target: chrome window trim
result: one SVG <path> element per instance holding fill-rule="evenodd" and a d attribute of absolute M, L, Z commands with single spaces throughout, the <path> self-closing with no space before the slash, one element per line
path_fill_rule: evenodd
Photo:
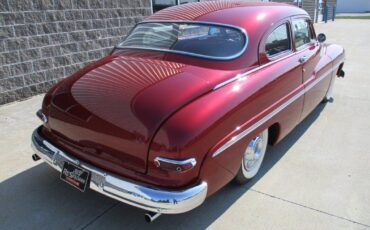
<path fill-rule="evenodd" d="M 120 43 L 124 42 L 131 33 L 138 25 L 148 23 L 180 23 L 195 24 L 213 26 L 211 25 L 217 26 L 226 27 L 238 30 L 243 35 L 245 40 L 244 45 L 241 50 L 237 53 L 233 55 L 224 57 L 216 57 L 188 52 L 165 49 L 150 48 L 142 47 L 132 47 L 134 46 L 129 47 L 121 46 L 118 45 L 114 48 L 123 49 L 137 49 L 157 51 L 184 55 L 207 59 L 214 60 L 226 61 L 235 59 L 241 56 L 245 51 L 247 47 L 249 42 L 249 38 L 247 33 L 245 29 L 244 28 L 233 25 L 220 23 L 208 22 L 200 21 L 178 20 L 146 20 L 136 24 L 135 26 L 124 39 Z"/>
<path fill-rule="evenodd" d="M 278 53 L 273 55 L 268 55 L 266 52 L 266 57 L 271 61 L 275 60 L 273 59 L 279 56 L 285 55 L 289 53 L 293 53 L 294 52 L 293 49 L 289 49 L 289 50 L 282 51 Z"/>
<path fill-rule="evenodd" d="M 297 47 L 296 48 L 297 51 L 305 50 L 313 44 L 316 42 L 312 39 L 311 39 L 309 43 L 302 44 L 301 46 Z"/>
<path fill-rule="evenodd" d="M 341 65 L 344 60 L 341 60 L 337 65 L 333 67 L 328 70 L 318 78 L 313 81 L 312 83 L 307 86 L 306 86 L 299 92 L 283 103 L 283 104 L 276 108 L 271 112 L 255 123 L 251 126 L 245 129 L 245 130 L 233 137 L 228 141 L 216 150 L 212 155 L 212 157 L 216 157 L 228 148 L 256 129 L 269 120 L 288 106 L 294 102 L 303 95 L 316 85 L 322 80 L 335 70 Z"/>

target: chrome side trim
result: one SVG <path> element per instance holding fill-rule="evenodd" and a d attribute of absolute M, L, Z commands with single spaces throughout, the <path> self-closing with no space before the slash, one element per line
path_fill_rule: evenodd
<path fill-rule="evenodd" d="M 244 35 L 245 41 L 244 45 L 241 50 L 237 53 L 233 55 L 225 57 L 216 57 L 188 52 L 165 49 L 154 48 L 140 47 L 135 47 L 133 46 L 129 47 L 117 45 L 115 48 L 122 49 L 138 49 L 165 52 L 178 54 L 190 56 L 207 59 L 214 60 L 226 61 L 238 58 L 239 57 L 244 53 L 247 47 L 249 42 L 249 38 L 247 33 L 245 29 L 244 28 L 233 25 L 221 23 L 217 23 L 201 21 L 174 20 L 144 20 L 144 21 L 137 23 L 133 29 L 131 29 L 130 33 L 126 36 L 124 40 L 120 42 L 120 44 L 124 42 L 125 40 L 131 33 L 136 27 L 138 25 L 148 23 L 186 23 L 191 24 L 208 25 L 212 25 L 224 27 L 227 27 L 235 29 L 239 31 Z"/>
<path fill-rule="evenodd" d="M 309 85 L 305 87 L 299 92 L 293 96 L 281 105 L 268 114 L 258 121 L 237 135 L 233 137 L 223 145 L 215 151 L 212 155 L 212 157 L 215 157 L 234 144 L 253 131 L 269 120 L 274 116 L 291 104 L 320 82 L 322 80 L 339 67 L 342 62 L 341 60 L 338 64 L 327 71 Z"/>
<path fill-rule="evenodd" d="M 174 214 L 186 212 L 195 208 L 203 203 L 206 197 L 208 186 L 206 182 L 201 182 L 192 187 L 181 190 L 160 189 L 137 183 L 116 175 L 107 172 L 81 161 L 74 157 L 69 155 L 56 147 L 42 136 L 40 131 L 41 127 L 40 127 L 34 131 L 32 137 L 32 147 L 37 155 L 59 172 L 63 170 L 63 165 L 65 161 L 71 162 L 91 172 L 90 184 L 90 188 L 102 194 L 127 204 L 153 212 L 163 213 L 164 214 Z"/>
<path fill-rule="evenodd" d="M 303 49 L 294 53 L 290 53 L 290 54 L 272 61 L 257 67 L 243 73 L 237 75 L 225 81 L 220 83 L 213 87 L 213 90 L 215 90 L 224 86 L 232 82 L 240 79 L 244 77 L 260 70 L 264 68 L 269 66 L 286 59 L 292 56 L 300 53 L 309 48 L 304 48 L 306 49 Z"/>

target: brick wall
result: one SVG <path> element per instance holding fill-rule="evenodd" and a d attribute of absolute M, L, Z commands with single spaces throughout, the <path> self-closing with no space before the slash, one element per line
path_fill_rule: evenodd
<path fill-rule="evenodd" d="M 0 0 L 0 105 L 41 93 L 46 92 L 48 88 L 62 78 L 69 75 L 89 63 L 106 55 L 112 48 L 129 30 L 135 24 L 151 13 L 150 0 Z"/>

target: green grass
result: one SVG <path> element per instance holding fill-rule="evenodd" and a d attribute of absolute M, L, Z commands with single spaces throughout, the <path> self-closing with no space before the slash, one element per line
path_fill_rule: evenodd
<path fill-rule="evenodd" d="M 368 16 L 336 16 L 336 19 L 368 19 L 368 20 L 370 19 L 370 15 Z"/>

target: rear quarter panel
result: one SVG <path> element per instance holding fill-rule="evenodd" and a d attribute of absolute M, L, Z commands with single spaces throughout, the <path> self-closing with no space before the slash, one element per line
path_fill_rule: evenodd
<path fill-rule="evenodd" d="M 196 169 L 186 174 L 170 175 L 185 184 L 194 182 L 194 177 L 209 183 L 208 195 L 215 192 L 231 180 L 237 172 L 241 164 L 241 159 L 247 143 L 260 132 L 275 123 L 282 124 L 279 129 L 280 136 L 284 136 L 297 125 L 300 118 L 303 102 L 303 97 L 298 99 L 272 118 L 216 157 L 211 157 L 215 150 L 236 135 L 252 125 L 272 111 L 302 88 L 301 68 L 293 68 L 298 66 L 298 57 L 293 56 L 224 86 L 205 95 L 184 107 L 166 121 L 155 136 L 150 149 L 148 163 L 148 174 L 159 173 L 152 167 L 154 158 L 159 155 L 164 157 L 182 159 L 196 156 L 199 163 Z"/>

